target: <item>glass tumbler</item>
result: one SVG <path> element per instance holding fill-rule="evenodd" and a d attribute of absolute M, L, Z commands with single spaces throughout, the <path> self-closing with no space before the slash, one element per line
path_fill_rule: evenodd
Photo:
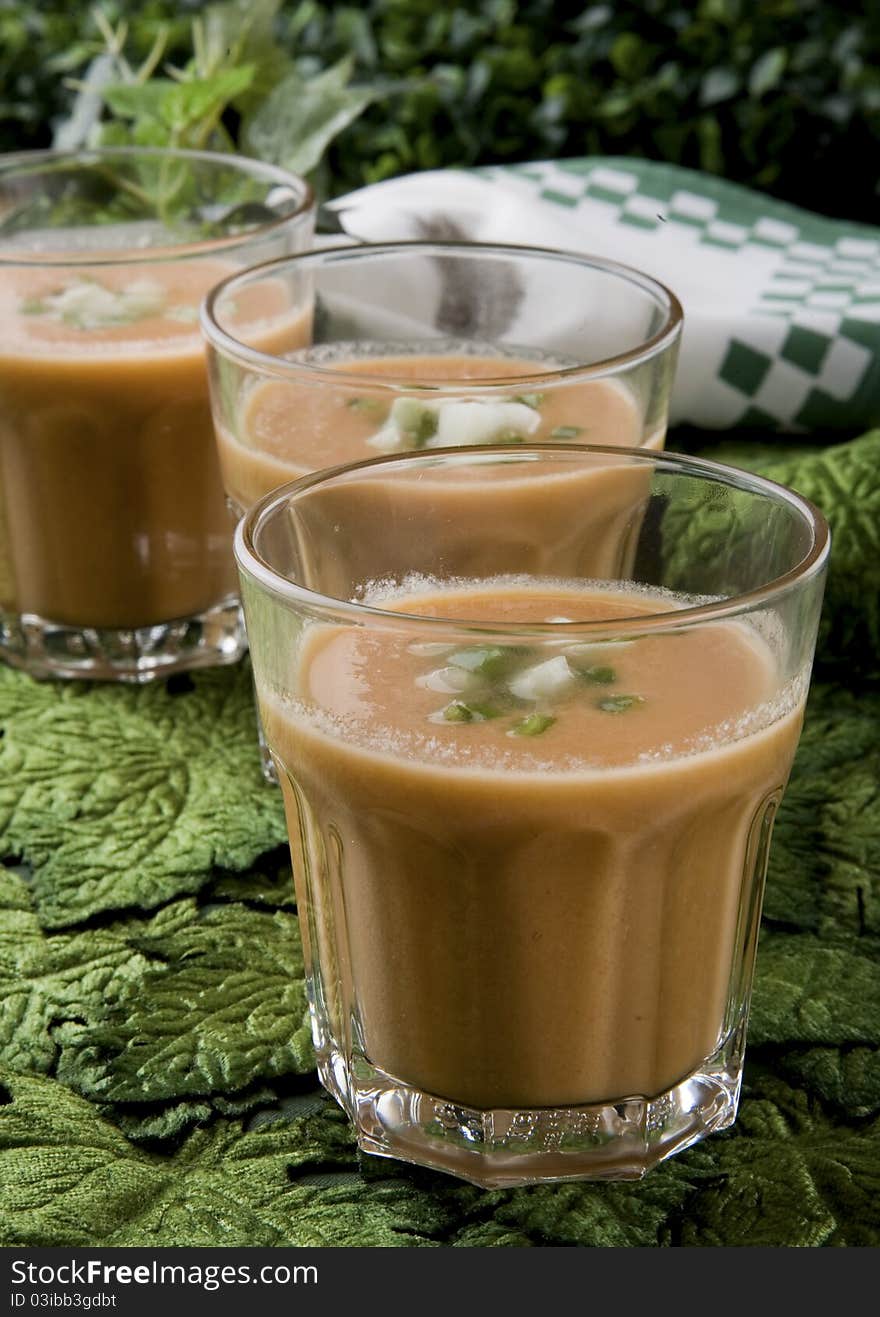
<path fill-rule="evenodd" d="M 323 249 L 233 275 L 214 290 L 203 307 L 213 409 L 224 487 L 232 505 L 241 513 L 271 489 L 301 474 L 374 456 L 442 447 L 545 441 L 662 448 L 682 318 L 676 297 L 653 279 L 627 267 L 573 253 L 516 247 L 455 243 L 419 242 Z M 244 297 L 278 300 L 289 308 L 289 331 L 270 348 L 240 321 L 239 307 Z M 511 541 L 528 534 L 528 501 L 505 528 Z M 459 510 L 480 524 L 483 514 L 476 502 Z M 413 570 L 418 567 L 418 545 L 410 543 Z M 607 498 L 601 515 L 615 515 Z"/>
<path fill-rule="evenodd" d="M 576 1178 L 630 1179 L 735 1119 L 769 838 L 800 734 L 830 541 L 818 510 L 790 490 L 729 467 L 642 449 L 526 443 L 392 456 L 332 469 L 281 487 L 252 507 L 236 531 L 235 549 L 261 716 L 284 793 L 319 1074 L 353 1121 L 361 1148 L 456 1174 L 486 1187 Z"/>
<path fill-rule="evenodd" d="M 74 677 L 142 682 L 178 669 L 234 661 L 244 652 L 231 539 L 213 436 L 204 350 L 198 324 L 199 303 L 212 286 L 238 269 L 311 245 L 314 209 L 310 188 L 294 175 L 243 157 L 196 152 L 130 148 L 36 153 L 0 156 L 0 319 L 5 330 L 0 355 L 0 657 L 36 677 Z M 282 306 L 256 294 L 238 307 L 255 341 L 272 342 Z"/>

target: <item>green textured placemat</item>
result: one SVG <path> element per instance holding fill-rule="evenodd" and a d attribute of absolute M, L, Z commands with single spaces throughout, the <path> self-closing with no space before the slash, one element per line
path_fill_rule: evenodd
<path fill-rule="evenodd" d="M 0 886 L 0 1245 L 114 1245 L 863 1245 L 880 1243 L 880 484 L 880 431 L 850 443 L 810 450 L 728 445 L 712 450 L 785 480 L 817 501 L 832 521 L 835 541 L 816 681 L 791 783 L 779 815 L 770 866 L 743 1101 L 736 1126 L 662 1165 L 639 1184 L 572 1184 L 484 1192 L 445 1176 L 359 1155 L 346 1120 L 315 1082 L 279 792 L 260 780 L 247 665 L 141 689 L 36 683 L 12 671 L 0 671 L 0 843 L 5 859 Z"/>

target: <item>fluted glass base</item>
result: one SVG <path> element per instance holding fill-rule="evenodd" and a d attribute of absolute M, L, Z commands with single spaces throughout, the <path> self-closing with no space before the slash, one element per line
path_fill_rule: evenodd
<path fill-rule="evenodd" d="M 744 1021 L 706 1061 L 669 1090 L 652 1097 L 629 1096 L 605 1103 L 534 1109 L 474 1109 L 416 1089 L 374 1067 L 365 1057 L 355 1056 L 349 1066 L 337 1050 L 328 1047 L 319 1057 L 320 1079 L 354 1122 L 359 1146 L 368 1153 L 399 1159 L 456 1175 L 483 1188 L 506 1187 L 549 1181 L 586 1179 L 639 1180 L 653 1166 L 708 1135 L 731 1125 L 735 1119 L 741 1083 L 745 1030 Z"/>
<path fill-rule="evenodd" d="M 31 614 L 0 616 L 0 657 L 9 664 L 37 678 L 62 678 L 143 683 L 186 670 L 235 663 L 246 650 L 244 627 L 237 599 L 229 597 L 200 615 L 137 628 L 97 628 L 75 627 Z"/>

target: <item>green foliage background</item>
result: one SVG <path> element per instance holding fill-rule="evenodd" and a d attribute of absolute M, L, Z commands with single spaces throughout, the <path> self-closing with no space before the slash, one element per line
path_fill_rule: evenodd
<path fill-rule="evenodd" d="M 359 1155 L 342 1112 L 316 1087 L 280 798 L 259 776 L 249 673 L 244 665 L 140 689 L 39 683 L 0 668 L 0 1245 L 334 1245 L 400 1246 L 659 1245 L 876 1246 L 880 1239 L 880 695 L 876 689 L 880 648 L 880 430 L 834 448 L 712 442 L 705 454 L 755 468 L 811 496 L 829 515 L 836 543 L 811 708 L 772 848 L 742 1108 L 736 1126 L 659 1167 L 642 1185 L 575 1184 L 483 1192 L 447 1177 Z M 880 0 L 820 4 L 813 0 L 636 0 L 579 4 L 558 0 L 366 0 L 360 4 L 282 3 L 274 23 L 278 49 L 310 85 L 327 69 L 322 104 L 347 124 L 329 146 L 322 173 L 334 193 L 413 169 L 595 154 L 633 155 L 700 168 L 853 221 L 878 222 L 877 146 L 880 129 Z M 60 0 L 0 0 L 0 151 L 45 146 L 74 101 L 66 77 L 83 74 L 103 45 L 87 4 L 65 7 Z M 109 22 L 128 21 L 126 53 L 134 64 L 146 58 L 163 23 L 170 26 L 164 59 L 183 66 L 193 54 L 191 19 L 207 9 L 204 0 L 105 0 Z M 257 119 L 220 89 L 227 146 L 264 131 L 272 151 L 284 148 L 273 107 Z M 163 132 L 138 103 L 138 117 L 118 118 L 114 131 Z M 267 63 L 257 61 L 247 93 L 257 96 Z M 272 0 L 237 0 L 243 12 Z"/>
<path fill-rule="evenodd" d="M 880 217 L 880 181 L 871 165 L 880 146 L 880 3 L 876 0 L 697 0 L 620 0 L 616 3 L 572 3 L 568 0 L 476 0 L 442 5 L 433 0 L 366 0 L 359 4 L 285 0 L 275 22 L 279 46 L 312 73 L 351 53 L 356 84 L 403 80 L 405 85 L 377 100 L 331 146 L 327 161 L 332 192 L 417 169 L 593 154 L 626 154 L 667 161 L 717 173 L 815 210 L 869 223 Z M 100 45 L 88 6 L 63 7 L 59 0 L 0 0 L 0 150 L 49 144 L 52 122 L 68 110 L 72 95 L 63 78 L 82 70 Z M 127 18 L 132 52 L 145 56 L 160 24 L 171 23 L 169 55 L 184 61 L 190 52 L 190 19 L 205 9 L 204 0 L 110 0 L 102 6 L 111 19 Z"/>

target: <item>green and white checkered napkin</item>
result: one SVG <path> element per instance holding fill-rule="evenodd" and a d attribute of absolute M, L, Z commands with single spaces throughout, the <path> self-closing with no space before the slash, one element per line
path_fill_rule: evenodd
<path fill-rule="evenodd" d="M 604 157 L 489 168 L 473 172 L 429 171 L 373 185 L 330 203 L 346 232 L 362 242 L 457 236 L 472 241 L 521 243 L 587 252 L 638 267 L 671 287 L 685 307 L 685 325 L 671 421 L 724 429 L 736 426 L 809 430 L 866 428 L 880 423 L 880 230 L 822 218 L 727 182 L 681 168 L 637 160 Z"/>

